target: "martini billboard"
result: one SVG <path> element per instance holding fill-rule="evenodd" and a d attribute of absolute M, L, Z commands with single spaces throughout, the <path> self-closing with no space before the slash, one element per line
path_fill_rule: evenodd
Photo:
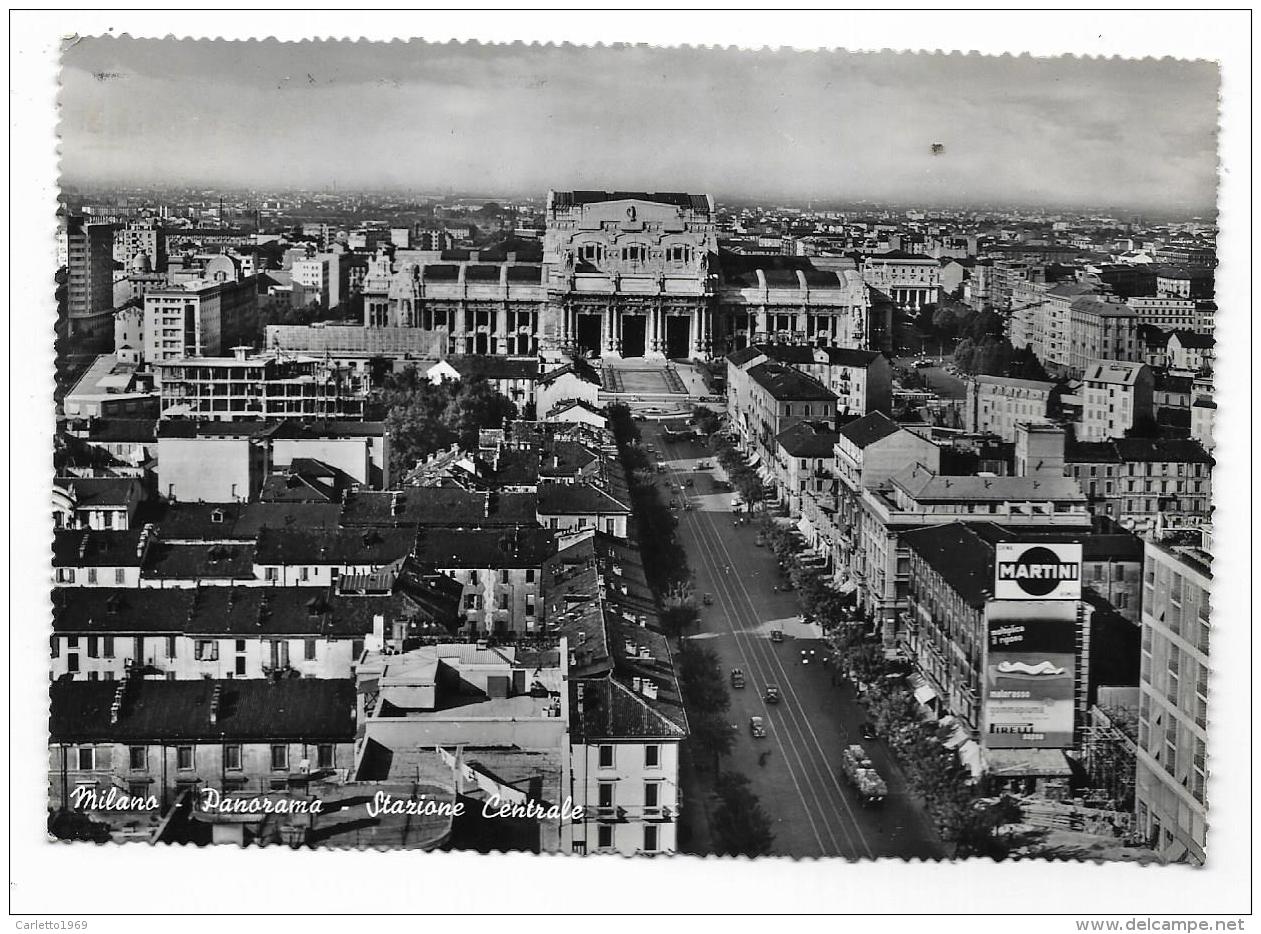
<path fill-rule="evenodd" d="M 998 543 L 995 547 L 995 575 L 994 598 L 1001 600 L 1079 600 L 1081 596 L 1081 574 L 1083 551 L 1081 544 L 1073 543 L 1038 544 Z"/>
<path fill-rule="evenodd" d="M 983 707 L 984 745 L 990 748 L 1064 748 L 1073 746 L 1077 655 L 1078 603 L 1059 600 L 989 602 L 986 609 L 986 651 L 984 663 Z"/>

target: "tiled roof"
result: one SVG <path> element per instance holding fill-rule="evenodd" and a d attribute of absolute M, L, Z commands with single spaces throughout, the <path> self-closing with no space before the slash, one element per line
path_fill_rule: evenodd
<path fill-rule="evenodd" d="M 165 680 L 131 679 L 126 682 L 90 681 L 59 681 L 52 684 L 49 727 L 53 743 L 94 742 L 131 742 L 315 740 L 351 742 L 355 729 L 355 683 L 349 679 L 297 679 Z M 122 703 L 115 722 L 110 710 L 121 688 Z"/>
<path fill-rule="evenodd" d="M 298 527 L 264 529 L 258 534 L 255 560 L 260 565 L 300 566 L 305 565 L 386 565 L 404 557 L 411 551 L 415 536 L 414 530 L 386 528 L 342 529 L 310 529 Z"/>
<path fill-rule="evenodd" d="M 811 423 L 802 421 L 781 432 L 776 439 L 777 443 L 790 456 L 796 458 L 831 458 L 834 454 L 834 447 L 839 436 L 838 432 L 833 432 Z"/>
<path fill-rule="evenodd" d="M 889 481 L 919 503 L 943 502 L 948 503 L 971 501 L 982 502 L 1066 501 L 1085 503 L 1085 497 L 1077 481 L 1068 477 L 993 477 L 937 475 L 918 463 L 902 468 Z"/>
<path fill-rule="evenodd" d="M 539 367 L 538 359 L 533 357 L 509 357 L 493 355 L 458 355 L 445 358 L 446 362 L 460 373 L 463 379 L 538 379 Z"/>
<path fill-rule="evenodd" d="M 630 514 L 629 505 L 616 499 L 608 492 L 588 483 L 545 483 L 539 483 L 537 491 L 538 515 L 558 515 Z"/>
<path fill-rule="evenodd" d="M 176 633 L 260 638 L 275 635 L 350 638 L 372 633 L 374 616 L 383 614 L 388 618 L 408 615 L 404 599 L 396 596 L 341 596 L 319 587 L 254 587 L 207 586 L 192 588 L 58 588 L 52 593 L 54 631 L 61 633 Z"/>
<path fill-rule="evenodd" d="M 864 449 L 870 445 L 901 430 L 900 426 L 894 422 L 881 412 L 876 411 L 841 426 L 839 433 L 860 449 Z"/>
<path fill-rule="evenodd" d="M 57 478 L 53 481 L 57 487 L 73 491 L 77 507 L 116 507 L 128 505 L 139 498 L 140 484 L 134 477 L 101 477 L 85 478 L 70 476 Z"/>
<path fill-rule="evenodd" d="M 158 540 L 150 547 L 142 571 L 142 578 L 182 580 L 217 579 L 245 580 L 254 578 L 254 547 L 253 543 L 213 544 L 171 544 Z"/>
<path fill-rule="evenodd" d="M 555 533 L 537 528 L 515 528 L 509 529 L 420 529 L 414 553 L 419 560 L 439 568 L 488 569 L 541 567 L 544 560 L 555 551 Z"/>
<path fill-rule="evenodd" d="M 836 396 L 818 381 L 786 365 L 768 361 L 752 367 L 749 371 L 750 378 L 779 401 L 836 401 Z"/>
<path fill-rule="evenodd" d="M 341 524 L 347 527 L 412 527 L 421 526 L 478 528 L 535 524 L 537 519 L 535 493 L 504 493 L 473 491 L 450 487 L 409 487 L 404 490 L 392 492 L 362 491 L 350 494 L 342 507 Z"/>
<path fill-rule="evenodd" d="M 113 567 L 136 566 L 141 565 L 140 542 L 142 532 L 138 530 L 106 530 L 100 531 L 84 529 L 77 530 L 59 529 L 54 531 L 53 556 L 53 567 Z"/>
<path fill-rule="evenodd" d="M 972 608 L 981 608 L 992 594 L 994 550 L 993 543 L 977 533 L 970 523 L 952 523 L 903 532 L 900 541 L 918 555 Z"/>
<path fill-rule="evenodd" d="M 1066 445 L 1065 457 L 1066 463 L 1080 463 L 1175 462 L 1214 464 L 1213 459 L 1198 441 L 1183 439 L 1124 438 L 1101 442 L 1071 442 Z"/>

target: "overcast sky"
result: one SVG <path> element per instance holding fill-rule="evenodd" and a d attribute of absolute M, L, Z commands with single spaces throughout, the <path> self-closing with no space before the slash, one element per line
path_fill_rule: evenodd
<path fill-rule="evenodd" d="M 62 172 L 71 183 L 189 183 L 214 187 L 397 187 L 419 191 L 452 188 L 502 194 L 575 188 L 707 191 L 715 194 L 937 203 L 997 202 L 1207 210 L 1215 204 L 1218 77 L 1212 63 L 875 54 L 350 43 L 238 43 L 104 38 L 80 40 L 65 52 L 62 79 Z"/>

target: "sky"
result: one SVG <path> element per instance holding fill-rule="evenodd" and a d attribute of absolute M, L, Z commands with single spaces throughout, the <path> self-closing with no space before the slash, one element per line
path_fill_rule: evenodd
<path fill-rule="evenodd" d="M 208 187 L 441 190 L 541 196 L 547 189 L 683 190 L 741 197 L 945 204 L 1023 204 L 1211 211 L 1216 200 L 1218 70 L 1209 62 L 908 54 L 460 44 L 153 40 L 105 37 L 79 40 L 63 52 L 61 106 L 62 178 L 77 186 L 189 184 Z"/>

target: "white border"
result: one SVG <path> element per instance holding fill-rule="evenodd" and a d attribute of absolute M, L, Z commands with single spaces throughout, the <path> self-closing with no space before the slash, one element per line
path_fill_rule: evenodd
<path fill-rule="evenodd" d="M 1081 912 L 1170 913 L 1249 912 L 1252 827 L 1249 794 L 1251 770 L 1249 469 L 1250 383 L 1245 348 L 1250 347 L 1250 13 L 1058 12 L 746 13 L 301 13 L 249 12 L 70 12 L 10 14 L 10 348 L 10 650 L 12 731 L 10 745 L 10 904 L 26 918 L 64 918 L 74 913 L 178 911 L 507 912 Z M 382 40 L 408 34 L 493 41 L 647 42 L 811 48 L 965 50 L 1216 59 L 1223 64 L 1222 204 L 1219 346 L 1221 398 L 1218 457 L 1212 709 L 1210 867 L 1206 870 L 1042 863 L 925 865 L 792 861 L 625 860 L 397 853 L 336 853 L 53 846 L 42 842 L 46 727 L 45 639 L 50 451 L 51 293 L 55 198 L 54 113 L 57 35 L 69 33 L 257 37 L 363 36 Z M 1068 918 L 1025 917 L 1016 921 L 1021 930 L 1077 930 Z M 941 926 L 943 921 L 833 922 L 915 929 Z M 998 920 L 975 918 L 944 921 L 947 928 L 998 928 Z M 101 920 L 89 928 L 137 929 L 136 920 Z M 373 923 L 308 918 L 303 927 Z M 242 922 L 186 919 L 197 930 Z"/>

